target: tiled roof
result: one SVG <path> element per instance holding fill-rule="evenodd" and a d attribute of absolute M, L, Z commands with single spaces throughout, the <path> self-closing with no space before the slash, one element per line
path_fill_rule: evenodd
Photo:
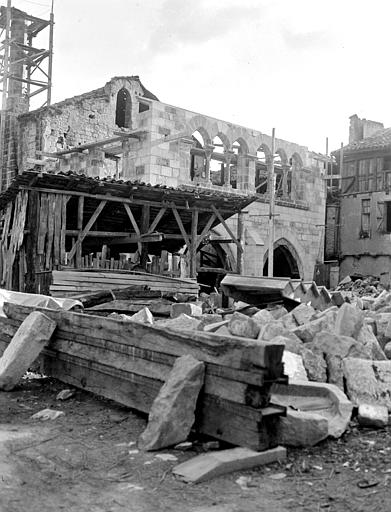
<path fill-rule="evenodd" d="M 386 128 L 377 131 L 371 136 L 361 140 L 353 142 L 343 147 L 344 154 L 348 153 L 352 153 L 358 151 L 373 151 L 381 149 L 386 149 L 389 145 L 391 148 L 391 128 Z M 338 150 L 333 152 L 333 154 L 338 154 L 340 150 Z"/>

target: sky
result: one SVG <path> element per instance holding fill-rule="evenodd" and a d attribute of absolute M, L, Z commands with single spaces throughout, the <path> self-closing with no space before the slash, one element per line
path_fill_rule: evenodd
<path fill-rule="evenodd" d="M 163 102 L 255 129 L 267 134 L 276 128 L 276 137 L 307 146 L 312 150 L 324 153 L 328 136 L 330 151 L 348 142 L 349 117 L 353 114 L 391 126 L 391 113 L 388 105 L 391 67 L 389 63 L 391 4 L 388 0 L 232 0 L 54 0 L 54 45 L 52 102 L 57 101 L 101 87 L 114 76 L 139 75 L 143 84 Z M 51 0 L 12 0 L 13 6 L 43 18 L 49 18 Z"/>

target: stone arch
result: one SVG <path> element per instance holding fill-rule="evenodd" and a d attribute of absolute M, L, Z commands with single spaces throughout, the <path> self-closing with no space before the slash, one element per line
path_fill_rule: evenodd
<path fill-rule="evenodd" d="M 303 168 L 303 161 L 300 155 L 296 152 L 294 152 L 291 157 L 290 160 L 291 167 L 293 171 L 300 170 Z"/>
<path fill-rule="evenodd" d="M 213 140 L 217 137 L 219 137 L 221 140 L 224 146 L 224 150 L 228 150 L 231 146 L 231 142 L 225 133 L 219 131 L 211 137 L 212 143 L 213 146 Z"/>
<path fill-rule="evenodd" d="M 123 87 L 118 91 L 116 98 L 115 123 L 118 127 L 123 128 L 131 128 L 132 108 L 132 104 L 130 92 L 127 88 Z"/>
<path fill-rule="evenodd" d="M 294 244 L 284 236 L 275 241 L 273 246 L 274 254 L 274 275 L 278 277 L 304 278 L 303 260 L 303 256 L 299 255 L 300 250 L 297 244 Z M 267 275 L 268 251 L 266 251 L 264 255 L 264 275 Z"/>
<path fill-rule="evenodd" d="M 232 149 L 234 149 L 234 144 L 237 143 L 239 144 L 240 149 L 239 153 L 242 154 L 248 154 L 249 152 L 249 148 L 248 144 L 244 138 L 243 137 L 239 137 L 235 139 L 232 144 Z"/>
<path fill-rule="evenodd" d="M 282 166 L 283 165 L 287 165 L 288 163 L 288 158 L 286 152 L 283 148 L 280 147 L 274 152 L 280 157 L 281 161 Z"/>
<path fill-rule="evenodd" d="M 208 126 L 208 121 L 205 117 L 200 115 L 196 115 L 188 121 L 187 125 L 189 129 L 189 133 L 190 135 L 196 131 L 200 132 L 204 140 L 205 145 L 211 145 L 211 137 L 209 133 Z"/>
<path fill-rule="evenodd" d="M 271 157 L 271 151 L 268 145 L 264 143 L 261 143 L 256 151 L 255 174 L 254 178 L 255 178 L 254 184 L 255 186 L 255 190 L 257 193 L 264 194 L 267 192 L 267 177 L 268 169 L 267 167 Z M 264 153 L 264 159 L 261 159 L 260 153 Z"/>

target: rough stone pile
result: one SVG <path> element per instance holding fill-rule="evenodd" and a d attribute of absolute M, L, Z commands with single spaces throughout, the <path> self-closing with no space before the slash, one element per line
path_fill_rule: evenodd
<path fill-rule="evenodd" d="M 364 278 L 351 278 L 349 275 L 340 282 L 336 290 L 343 293 L 344 297 L 348 299 L 356 297 L 373 297 L 375 298 L 387 288 L 382 284 L 378 278 L 372 276 L 368 276 Z"/>

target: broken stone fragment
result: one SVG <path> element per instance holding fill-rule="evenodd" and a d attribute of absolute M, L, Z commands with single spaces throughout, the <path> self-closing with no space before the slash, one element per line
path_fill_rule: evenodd
<path fill-rule="evenodd" d="M 261 325 L 263 325 L 273 321 L 274 319 L 273 315 L 266 309 L 262 309 L 253 315 L 252 318 L 254 320 Z"/>
<path fill-rule="evenodd" d="M 171 318 L 176 318 L 183 314 L 190 316 L 197 317 L 202 316 L 202 306 L 194 303 L 186 302 L 188 303 L 173 303 L 171 306 L 171 312 L 170 314 Z"/>
<path fill-rule="evenodd" d="M 316 353 L 310 350 L 305 346 L 304 346 L 301 353 L 303 364 L 307 374 L 308 379 L 311 381 L 320 382 L 327 382 L 327 367 L 326 362 L 322 354 Z"/>
<path fill-rule="evenodd" d="M 314 412 L 300 411 L 296 411 L 291 409 L 287 409 L 286 417 L 279 417 L 276 429 L 276 442 L 281 445 L 301 447 L 309 446 L 313 446 L 320 442 L 328 437 L 328 422 L 326 418 Z"/>
<path fill-rule="evenodd" d="M 16 332 L 0 359 L 0 389 L 8 391 L 15 387 L 28 369 L 40 354 L 43 349 L 49 342 L 56 327 L 56 322 L 41 312 L 32 311 L 22 323 Z"/>
<path fill-rule="evenodd" d="M 177 444 L 186 440 L 195 419 L 195 409 L 198 396 L 204 381 L 205 365 L 190 355 L 178 357 L 165 383 L 160 390 L 152 405 L 149 415 L 147 427 L 141 435 L 138 444 L 139 448 L 145 450 L 156 450 Z"/>
<path fill-rule="evenodd" d="M 351 401 L 357 405 L 363 404 L 384 405 L 391 411 L 391 361 L 375 361 L 348 357 L 343 360 L 343 366 L 344 376 L 346 384 L 347 394 Z"/>
<path fill-rule="evenodd" d="M 302 325 L 307 323 L 311 321 L 312 318 L 316 312 L 314 308 L 310 305 L 305 304 L 301 304 L 292 310 L 292 314 L 296 321 L 297 325 Z"/>
<path fill-rule="evenodd" d="M 391 359 L 391 342 L 389 342 L 385 345 L 384 349 L 384 353 L 387 359 Z"/>
<path fill-rule="evenodd" d="M 203 330 L 206 332 L 215 332 L 219 329 L 224 326 L 227 326 L 229 322 L 229 320 L 225 320 L 223 321 L 219 321 L 215 323 L 206 324 L 202 325 L 202 322 L 199 327 L 202 327 L 202 331 Z"/>
<path fill-rule="evenodd" d="M 181 315 L 177 317 L 172 319 L 162 320 L 155 322 L 155 325 L 159 327 L 166 328 L 172 330 L 178 331 L 191 330 L 197 330 L 201 322 L 201 318 L 194 318 L 189 316 L 185 314 L 181 314 Z"/>
<path fill-rule="evenodd" d="M 280 335 L 275 337 L 270 340 L 272 344 L 274 343 L 278 344 L 283 343 L 285 346 L 285 350 L 295 354 L 301 355 L 304 347 L 303 343 L 298 337 L 291 333 L 287 335 L 282 336 Z"/>
<path fill-rule="evenodd" d="M 360 404 L 358 410 L 358 414 L 357 418 L 360 425 L 364 427 L 383 428 L 388 425 L 388 410 L 386 406 L 379 405 L 365 404 Z"/>
<path fill-rule="evenodd" d="M 391 336 L 390 338 L 391 332 L 387 330 L 391 320 L 391 313 L 378 313 L 375 318 L 376 324 L 376 335 L 379 343 L 383 348 L 391 340 Z"/>
<path fill-rule="evenodd" d="M 274 319 L 277 320 L 288 313 L 287 309 L 283 306 L 277 306 L 274 308 L 269 310 Z"/>
<path fill-rule="evenodd" d="M 344 303 L 338 311 L 335 323 L 335 333 L 339 335 L 348 336 L 352 337 L 356 339 L 362 327 L 363 323 L 364 316 L 362 312 L 354 306 L 350 304 Z"/>
<path fill-rule="evenodd" d="M 148 307 L 145 307 L 130 317 L 130 320 L 136 322 L 144 324 L 148 324 L 152 325 L 154 323 L 154 319 L 152 314 Z"/>
<path fill-rule="evenodd" d="M 206 327 L 210 325 L 214 325 L 222 321 L 222 316 L 217 314 L 203 314 L 201 318 L 200 319 L 201 321 L 198 327 L 198 330 L 205 330 L 205 326 Z"/>
<path fill-rule="evenodd" d="M 65 413 L 62 411 L 58 411 L 48 408 L 38 412 L 31 416 L 31 419 L 38 419 L 42 421 L 53 420 L 57 419 L 59 417 L 64 416 Z"/>
<path fill-rule="evenodd" d="M 373 332 L 372 328 L 368 324 L 364 324 L 358 334 L 357 339 L 368 351 L 372 359 L 377 360 L 386 360 L 387 358 L 376 337 Z"/>
<path fill-rule="evenodd" d="M 281 322 L 284 327 L 289 330 L 292 330 L 296 328 L 298 324 L 295 319 L 295 318 L 292 313 L 289 313 L 285 315 L 281 317 L 280 316 L 279 322 Z"/>
<path fill-rule="evenodd" d="M 306 371 L 304 367 L 302 358 L 301 356 L 285 350 L 284 351 L 282 360 L 284 364 L 284 374 L 288 376 L 290 381 L 306 381 L 308 380 Z"/>
<path fill-rule="evenodd" d="M 260 329 L 259 324 L 251 318 L 236 311 L 229 320 L 228 329 L 232 335 L 254 339 L 256 339 L 259 333 Z"/>
<path fill-rule="evenodd" d="M 337 314 L 336 310 L 331 310 L 324 313 L 321 317 L 300 326 L 293 330 L 293 333 L 299 337 L 305 344 L 311 342 L 316 334 L 326 329 L 329 332 L 334 332 L 335 321 Z"/>

